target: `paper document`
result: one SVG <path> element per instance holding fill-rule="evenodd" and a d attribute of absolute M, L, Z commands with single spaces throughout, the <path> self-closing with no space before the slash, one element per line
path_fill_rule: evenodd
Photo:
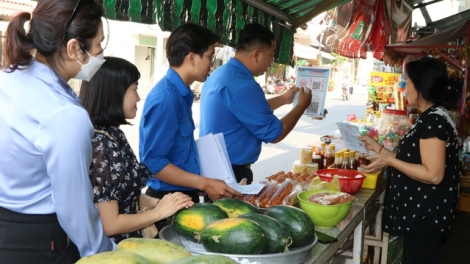
<path fill-rule="evenodd" d="M 200 138 L 196 140 L 196 143 L 199 160 L 200 169 L 201 175 L 210 178 L 215 179 L 219 179 L 224 181 L 228 184 L 236 184 L 236 180 L 233 172 L 226 147 L 222 132 L 215 135 L 209 134 Z"/>
<path fill-rule="evenodd" d="M 345 147 L 351 150 L 357 151 L 360 153 L 366 153 L 368 152 L 364 144 L 359 138 L 361 135 L 357 126 L 352 125 L 348 123 L 336 123 L 338 127 L 342 137 L 343 138 Z"/>
<path fill-rule="evenodd" d="M 262 190 L 265 185 L 263 184 L 258 183 L 256 184 L 243 185 L 235 184 L 228 184 L 229 186 L 230 187 L 243 194 L 257 194 Z"/>

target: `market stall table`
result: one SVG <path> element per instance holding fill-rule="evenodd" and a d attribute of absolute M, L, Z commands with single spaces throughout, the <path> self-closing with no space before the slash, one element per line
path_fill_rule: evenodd
<path fill-rule="evenodd" d="M 344 220 L 333 228 L 316 228 L 316 230 L 330 235 L 337 238 L 337 242 L 329 244 L 322 244 L 318 243 L 312 250 L 312 257 L 304 264 L 320 264 L 327 263 L 338 251 L 343 244 L 354 233 L 353 249 L 352 260 L 348 260 L 347 263 L 362 263 L 362 253 L 364 245 L 365 230 L 369 223 L 377 217 L 381 217 L 381 212 L 379 212 L 382 205 L 378 202 L 383 196 L 387 183 L 387 179 L 382 171 L 378 179 L 376 189 L 362 189 L 354 195 L 358 200 L 352 205 L 349 213 Z"/>

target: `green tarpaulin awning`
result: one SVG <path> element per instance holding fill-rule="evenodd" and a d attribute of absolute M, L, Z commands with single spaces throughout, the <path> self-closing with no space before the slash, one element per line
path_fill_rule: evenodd
<path fill-rule="evenodd" d="M 110 19 L 150 24 L 157 24 L 165 31 L 171 31 L 184 22 L 194 22 L 210 29 L 221 36 L 223 44 L 235 47 L 238 31 L 243 28 L 245 24 L 255 22 L 263 24 L 271 28 L 276 37 L 277 49 L 275 56 L 275 62 L 293 65 L 293 36 L 296 28 L 303 25 L 320 13 L 351 0 L 101 0 L 106 10 L 106 16 Z"/>

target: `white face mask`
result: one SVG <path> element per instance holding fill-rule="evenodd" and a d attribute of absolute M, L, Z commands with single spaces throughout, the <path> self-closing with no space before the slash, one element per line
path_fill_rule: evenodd
<path fill-rule="evenodd" d="M 87 51 L 87 53 L 90 57 L 89 61 L 84 66 L 77 58 L 77 62 L 81 65 L 81 69 L 78 73 L 74 78 L 84 80 L 89 82 L 94 75 L 99 69 L 105 61 L 103 58 L 103 53 L 101 53 L 97 56 L 95 57 L 91 56 Z"/>

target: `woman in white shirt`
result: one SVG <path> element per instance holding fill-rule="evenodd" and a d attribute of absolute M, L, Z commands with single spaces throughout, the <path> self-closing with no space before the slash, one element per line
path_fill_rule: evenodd
<path fill-rule="evenodd" d="M 101 5 L 92 0 L 41 0 L 32 13 L 19 13 L 9 23 L 6 33 L 4 52 L 6 65 L 0 73 L 0 258 L 1 264 L 18 263 L 74 263 L 81 257 L 113 249 L 116 245 L 105 235 L 97 208 L 93 202 L 93 196 L 88 173 L 92 158 L 91 140 L 94 130 L 86 111 L 80 104 L 78 98 L 67 83 L 72 78 L 89 80 L 103 63 L 101 43 L 104 39 L 102 21 L 104 11 Z"/>

